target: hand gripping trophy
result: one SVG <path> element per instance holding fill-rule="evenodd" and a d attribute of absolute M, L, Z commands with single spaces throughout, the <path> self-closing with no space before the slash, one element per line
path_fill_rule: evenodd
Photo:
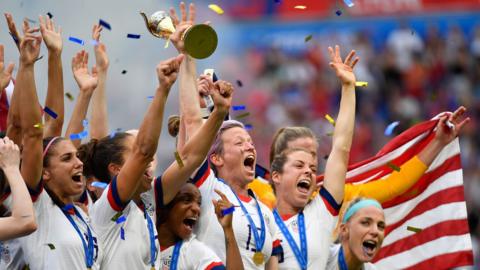
<path fill-rule="evenodd" d="M 149 17 L 143 12 L 140 12 L 150 33 L 154 36 L 160 38 L 170 40 L 172 34 L 176 31 L 176 27 L 182 27 L 182 24 L 190 24 L 186 30 L 182 34 L 181 39 L 184 44 L 184 49 L 187 54 L 196 59 L 203 59 L 209 57 L 215 50 L 217 46 L 218 40 L 217 34 L 213 28 L 206 24 L 201 24 L 193 25 L 193 22 L 195 14 L 195 9 L 193 5 L 190 6 L 190 21 L 186 21 L 186 13 L 184 4 L 182 2 L 181 6 L 182 20 L 180 24 L 175 14 L 175 12 L 172 8 L 170 15 L 164 11 L 157 11 Z"/>

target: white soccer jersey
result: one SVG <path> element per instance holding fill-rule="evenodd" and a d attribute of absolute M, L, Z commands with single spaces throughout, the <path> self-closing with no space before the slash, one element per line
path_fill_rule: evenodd
<path fill-rule="evenodd" d="M 201 212 L 199 222 L 196 226 L 196 232 L 198 239 L 208 246 L 221 258 L 223 262 L 226 262 L 226 249 L 223 229 L 219 223 L 215 214 L 212 199 L 221 199 L 214 191 L 214 188 L 224 193 L 227 197 L 229 201 L 236 205 L 240 204 L 239 203 L 234 193 L 226 183 L 215 177 L 213 170 L 212 171 L 206 161 L 199 169 L 193 179 L 196 186 L 199 187 L 202 197 Z M 281 249 L 274 219 L 271 210 L 258 200 L 265 223 L 265 242 L 261 251 L 265 259 L 264 263 L 258 266 L 254 263 L 253 258 L 255 251 L 255 240 L 250 228 L 250 223 L 240 207 L 236 208 L 233 214 L 233 228 L 242 259 L 245 269 L 265 269 L 265 264 L 272 255 L 278 254 Z M 261 226 L 255 200 L 250 197 L 242 199 L 243 204 L 251 216 L 259 234 Z"/>
<path fill-rule="evenodd" d="M 6 241 L 0 242 L 0 270 L 16 270 L 21 269 L 25 264 L 24 259 L 23 252 L 21 248 L 21 243 L 20 238 L 15 238 L 17 239 L 13 239 Z M 12 202 L 12 198 L 9 187 L 1 200 L 5 207 L 11 206 Z"/>
<path fill-rule="evenodd" d="M 332 242 L 332 235 L 338 219 L 338 212 L 341 206 L 337 204 L 335 200 L 326 189 L 322 188 L 319 194 L 311 202 L 307 204 L 303 211 L 305 224 L 307 244 L 308 263 L 307 266 L 308 269 L 325 269 L 329 255 L 329 248 Z M 281 232 L 281 243 L 283 250 L 283 259 L 280 255 L 279 265 L 279 269 L 301 269 L 300 265 L 292 249 L 285 236 Z M 284 223 L 294 240 L 300 251 L 301 249 L 298 220 L 298 214 L 290 217 L 282 217 Z"/>
<path fill-rule="evenodd" d="M 329 251 L 330 252 L 327 265 L 325 269 L 328 270 L 341 270 L 338 263 L 338 257 L 341 245 L 339 244 L 334 244 L 336 245 L 331 245 Z M 364 263 L 362 269 L 363 270 L 375 270 L 377 269 L 373 264 L 369 263 Z"/>
<path fill-rule="evenodd" d="M 226 268 L 218 256 L 207 246 L 203 243 L 196 239 L 195 235 L 193 235 L 188 239 L 184 240 L 181 246 L 177 263 L 177 270 L 221 270 Z M 164 249 L 162 247 L 161 256 L 161 265 L 160 270 L 169 270 L 171 264 L 173 253 L 175 246 L 171 246 Z"/>
<path fill-rule="evenodd" d="M 49 194 L 40 187 L 38 192 L 30 190 L 38 226 L 37 230 L 33 233 L 27 236 L 19 238 L 24 257 L 25 264 L 32 270 L 49 269 L 77 269 L 82 270 L 86 269 L 86 259 L 83 243 L 79 235 L 61 209 L 55 205 Z M 79 207 L 75 206 L 76 211 L 80 214 L 81 218 L 76 215 L 72 213 L 71 216 L 77 225 L 87 243 L 87 225 L 80 219 L 82 218 L 90 227 L 94 245 L 93 262 L 92 270 L 100 269 L 100 265 L 103 255 L 101 245 L 97 240 L 97 235 L 91 226 L 90 218 Z"/>
<path fill-rule="evenodd" d="M 118 192 L 116 186 L 116 178 L 114 178 L 102 194 L 102 195 L 94 204 L 90 212 L 94 229 L 96 230 L 103 245 L 105 255 L 101 268 L 102 270 L 115 269 L 115 270 L 122 269 L 128 270 L 135 269 L 151 269 L 151 242 L 146 213 L 152 222 L 152 226 L 155 248 L 154 259 L 156 269 L 160 264 L 160 259 L 158 255 L 159 247 L 155 225 L 154 205 L 146 201 L 145 212 L 132 200 L 123 206 L 118 196 Z"/>

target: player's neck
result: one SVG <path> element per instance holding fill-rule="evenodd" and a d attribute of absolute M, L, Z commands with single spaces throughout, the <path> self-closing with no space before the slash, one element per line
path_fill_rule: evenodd
<path fill-rule="evenodd" d="M 278 211 L 281 216 L 293 216 L 297 214 L 301 211 L 301 208 L 297 208 L 286 202 L 285 200 L 279 199 L 278 201 L 277 199 L 277 204 L 276 206 Z"/>
<path fill-rule="evenodd" d="M 159 242 L 161 247 L 164 247 L 162 248 L 173 246 L 178 240 L 178 239 L 173 232 L 168 227 L 166 223 L 164 223 L 157 228 Z"/>
<path fill-rule="evenodd" d="M 345 261 L 349 270 L 361 270 L 363 265 L 363 263 L 359 260 L 358 260 L 349 247 L 348 244 L 343 244 L 342 242 L 342 245 Z"/>
<path fill-rule="evenodd" d="M 249 196 L 248 192 L 248 188 L 247 185 L 242 185 L 241 183 L 234 181 L 228 181 L 227 179 L 227 182 L 232 189 L 237 195 L 247 197 Z"/>

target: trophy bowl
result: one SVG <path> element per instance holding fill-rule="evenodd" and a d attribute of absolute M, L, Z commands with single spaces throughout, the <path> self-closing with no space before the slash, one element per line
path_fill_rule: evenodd
<path fill-rule="evenodd" d="M 182 39 L 184 41 L 185 51 L 194 58 L 199 59 L 203 59 L 209 57 L 216 49 L 218 42 L 218 37 L 215 31 L 211 26 L 204 24 L 190 26 L 183 34 Z M 148 31 L 154 36 L 158 38 L 166 39 L 168 40 L 175 31 L 175 27 L 171 18 L 165 11 L 157 11 L 149 17 L 143 12 L 140 12 L 143 18 Z"/>

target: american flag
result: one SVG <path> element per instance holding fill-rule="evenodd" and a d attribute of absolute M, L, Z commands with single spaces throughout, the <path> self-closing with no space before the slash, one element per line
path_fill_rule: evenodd
<path fill-rule="evenodd" d="M 383 203 L 387 225 L 383 245 L 375 259 L 375 264 L 378 269 L 449 269 L 460 266 L 473 265 L 472 245 L 468 227 L 466 205 L 464 197 L 463 177 L 458 137 L 443 149 L 420 180 L 405 193 L 390 201 Z M 368 182 L 385 177 L 423 149 L 434 137 L 434 130 L 438 121 L 433 119 L 428 121 L 417 124 L 391 140 L 377 155 L 365 161 L 350 166 L 347 175 L 347 182 L 357 184 Z M 420 229 L 415 232 L 407 229 L 408 226 Z"/>

